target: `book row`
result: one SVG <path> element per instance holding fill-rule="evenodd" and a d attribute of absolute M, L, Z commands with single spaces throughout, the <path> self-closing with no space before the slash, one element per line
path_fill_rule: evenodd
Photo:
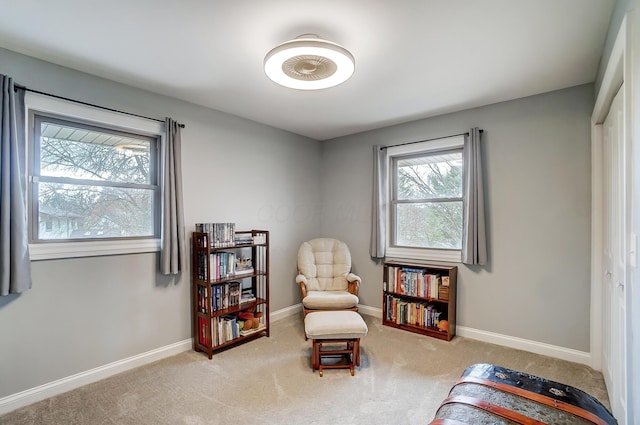
<path fill-rule="evenodd" d="M 261 244 L 266 244 L 266 233 L 242 232 L 236 232 L 235 223 L 195 223 L 195 230 L 197 232 L 208 233 L 209 239 L 209 243 L 212 248 L 231 247 L 242 245 Z"/>
<path fill-rule="evenodd" d="M 440 311 L 437 305 L 420 302 L 410 302 L 400 298 L 395 297 L 391 295 L 385 295 L 385 307 L 386 315 L 385 320 L 401 325 L 405 324 L 410 325 L 429 327 L 437 327 L 439 320 L 445 320 L 446 318 L 442 311 Z"/>
<path fill-rule="evenodd" d="M 428 273 L 425 269 L 393 266 L 387 267 L 387 278 L 384 283 L 384 290 L 398 294 L 426 298 L 431 298 L 446 301 L 449 299 L 449 277 L 431 273 Z"/>
<path fill-rule="evenodd" d="M 254 270 L 251 259 L 241 257 L 234 252 L 221 251 L 210 254 L 209 262 L 206 261 L 206 252 L 197 252 L 197 267 L 196 274 L 199 280 L 208 280 L 209 274 L 208 266 L 211 266 L 211 279 L 216 280 L 224 279 L 230 277 L 236 277 L 253 274 Z"/>
<path fill-rule="evenodd" d="M 209 240 L 212 247 L 220 247 L 235 246 L 235 223 L 196 223 L 195 228 L 196 232 L 203 232 L 209 234 Z"/>
<path fill-rule="evenodd" d="M 214 347 L 231 341 L 240 337 L 263 331 L 266 327 L 265 323 L 260 318 L 260 323 L 258 327 L 247 330 L 243 330 L 243 321 L 235 315 L 224 315 L 226 316 L 215 317 L 210 319 L 202 318 L 198 318 L 198 324 L 199 330 L 198 335 L 199 343 L 207 347 Z M 211 341 L 209 337 L 208 326 L 211 326 Z"/>
<path fill-rule="evenodd" d="M 251 288 L 242 288 L 241 282 L 234 281 L 211 286 L 211 311 L 217 311 L 226 309 L 237 306 L 243 303 L 256 301 L 257 299 Z M 207 313 L 207 301 L 208 289 L 206 286 L 198 285 L 198 310 L 203 313 Z"/>

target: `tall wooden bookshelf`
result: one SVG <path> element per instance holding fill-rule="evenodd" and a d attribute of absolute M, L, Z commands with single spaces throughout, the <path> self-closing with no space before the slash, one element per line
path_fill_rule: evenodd
<path fill-rule="evenodd" d="M 226 241 L 220 243 L 211 231 L 199 232 L 192 232 L 192 287 L 194 331 L 194 350 L 206 353 L 211 360 L 214 352 L 247 342 L 262 336 L 270 337 L 269 306 L 269 232 L 265 230 L 250 230 L 248 231 L 233 231 Z M 258 326 L 253 325 L 250 329 L 241 329 L 245 321 L 239 316 L 243 313 L 259 313 Z"/>
<path fill-rule="evenodd" d="M 389 259 L 383 263 L 383 325 L 437 338 L 449 341 L 455 336 L 456 330 L 457 267 L 432 264 L 402 260 L 393 260 Z M 448 325 L 445 330 L 439 329 L 437 325 L 442 320 L 446 320 Z"/>

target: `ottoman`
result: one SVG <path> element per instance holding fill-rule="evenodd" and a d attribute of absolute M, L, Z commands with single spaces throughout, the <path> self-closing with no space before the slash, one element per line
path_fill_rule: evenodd
<path fill-rule="evenodd" d="M 360 366 L 360 338 L 366 336 L 368 329 L 366 324 L 360 315 L 353 311 L 324 311 L 307 313 L 304 320 L 306 337 L 312 339 L 312 367 L 314 371 L 319 369 L 319 376 L 323 377 L 323 369 L 349 369 L 352 376 L 354 375 L 354 366 Z M 322 360 L 327 358 L 336 356 L 345 358 L 347 363 L 339 364 L 327 364 L 323 365 Z"/>

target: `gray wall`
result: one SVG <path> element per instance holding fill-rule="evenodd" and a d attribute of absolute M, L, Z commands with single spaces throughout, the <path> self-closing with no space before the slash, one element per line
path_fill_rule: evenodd
<path fill-rule="evenodd" d="M 459 266 L 458 295 L 458 325 L 589 352 L 590 270 L 590 118 L 593 107 L 593 85 L 577 87 L 395 126 L 324 142 L 322 154 L 322 195 L 325 205 L 330 205 L 322 223 L 323 234 L 344 239 L 352 250 L 354 270 L 363 277 L 360 301 L 367 306 L 381 307 L 382 269 L 369 258 L 371 188 L 372 184 L 372 144 L 388 145 L 460 133 L 474 126 L 483 127 L 483 150 L 489 254 L 489 264 L 485 267 Z"/>
<path fill-rule="evenodd" d="M 299 303 L 299 291 L 294 283 L 296 253 L 301 242 L 316 236 L 320 225 L 319 214 L 314 212 L 320 196 L 319 186 L 321 146 L 318 142 L 223 113 L 129 87 L 0 49 L 0 72 L 31 88 L 109 107 L 158 118 L 171 116 L 183 123 L 184 199 L 187 232 L 192 231 L 195 222 L 236 222 L 239 229 L 261 228 L 271 231 L 272 311 Z M 191 336 L 190 283 L 188 271 L 177 279 L 163 277 L 157 273 L 158 254 L 136 254 L 33 262 L 33 288 L 21 296 L 0 297 L 0 398 L 65 377 L 192 337 Z"/>

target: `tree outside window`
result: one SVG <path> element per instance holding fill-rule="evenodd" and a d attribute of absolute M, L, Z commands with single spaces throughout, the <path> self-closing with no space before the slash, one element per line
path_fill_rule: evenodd
<path fill-rule="evenodd" d="M 392 199 L 393 245 L 401 247 L 411 247 L 460 250 L 462 245 L 462 220 L 463 208 L 462 185 L 462 171 L 463 163 L 461 150 L 434 152 L 406 157 L 397 157 L 393 159 L 393 177 L 394 182 Z"/>
<path fill-rule="evenodd" d="M 156 138 L 86 125 L 44 116 L 35 116 L 33 170 L 33 192 L 31 197 L 33 216 L 38 218 L 38 223 L 33 224 L 32 240 L 96 239 L 111 238 L 153 237 L 158 233 L 155 221 L 158 200 L 157 167 L 157 142 Z M 53 220 L 58 224 L 54 226 L 46 224 Z"/>

